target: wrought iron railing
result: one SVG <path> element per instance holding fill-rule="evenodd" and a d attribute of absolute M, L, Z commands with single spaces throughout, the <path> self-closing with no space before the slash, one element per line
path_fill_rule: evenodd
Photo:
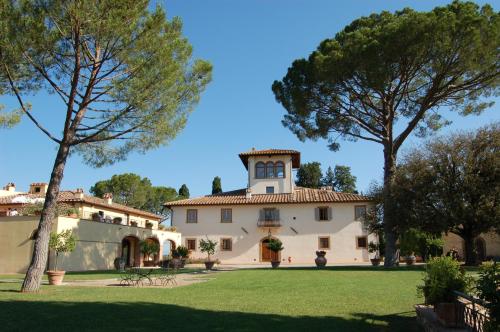
<path fill-rule="evenodd" d="M 483 332 L 485 324 L 489 320 L 488 309 L 488 303 L 482 300 L 472 296 L 457 291 L 453 291 L 456 299 L 457 319 L 457 325 L 461 327 L 465 327 L 475 332 Z"/>
<path fill-rule="evenodd" d="M 259 227 L 281 227 L 281 221 L 279 220 L 258 220 L 257 225 Z"/>

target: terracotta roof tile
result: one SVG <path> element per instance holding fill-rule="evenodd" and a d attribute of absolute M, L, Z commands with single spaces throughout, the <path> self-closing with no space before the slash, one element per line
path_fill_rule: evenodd
<path fill-rule="evenodd" d="M 284 155 L 292 155 L 292 167 L 296 168 L 300 168 L 300 152 L 295 150 L 285 149 L 268 149 L 264 150 L 252 150 L 238 154 L 243 163 L 248 170 L 248 156 L 261 156 Z"/>
<path fill-rule="evenodd" d="M 76 191 L 60 191 L 58 198 L 58 202 L 61 203 L 77 202 L 95 205 L 127 213 L 131 213 L 156 220 L 161 220 L 161 217 L 152 213 L 113 202 L 109 205 L 106 200 L 97 197 L 86 195 L 82 198 L 80 193 Z M 45 194 L 16 194 L 7 196 L 0 197 L 0 205 L 7 205 L 18 204 L 20 205 L 32 202 L 38 200 L 43 200 L 45 198 Z"/>
<path fill-rule="evenodd" d="M 269 204 L 290 204 L 313 203 L 331 203 L 354 202 L 370 202 L 369 198 L 361 195 L 346 193 L 339 193 L 327 190 L 296 187 L 294 193 L 284 194 L 252 194 L 251 198 L 246 199 L 246 190 L 242 189 L 218 194 L 169 202 L 165 203 L 166 207 L 181 206 L 225 205 Z"/>

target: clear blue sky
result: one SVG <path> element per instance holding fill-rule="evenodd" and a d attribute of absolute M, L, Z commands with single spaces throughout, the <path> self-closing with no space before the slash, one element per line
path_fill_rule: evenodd
<path fill-rule="evenodd" d="M 126 161 L 97 170 L 83 164 L 78 156 L 72 156 L 68 162 L 62 187 L 66 189 L 81 187 L 87 190 L 97 181 L 118 173 L 133 172 L 150 178 L 154 185 L 163 185 L 178 188 L 185 182 L 194 196 L 210 193 L 213 176 L 221 176 L 224 190 L 243 188 L 246 184 L 245 170 L 237 154 L 252 148 L 288 148 L 302 151 L 302 162 L 318 161 L 325 167 L 336 164 L 349 165 L 358 180 L 358 188 L 365 191 L 371 181 L 380 179 L 382 172 L 382 149 L 378 144 L 360 141 L 355 143 L 344 142 L 339 152 L 329 152 L 324 141 L 302 143 L 287 129 L 280 124 L 285 110 L 275 100 L 270 88 L 273 81 L 284 76 L 288 67 L 294 59 L 308 56 L 324 38 L 331 37 L 354 19 L 381 10 L 393 11 L 408 6 L 418 10 L 429 10 L 435 6 L 450 1 L 305 1 L 276 0 L 270 1 L 214 1 L 169 0 L 163 3 L 169 17 L 180 16 L 184 23 L 184 31 L 194 48 L 196 56 L 210 61 L 214 65 L 213 80 L 202 97 L 200 103 L 190 117 L 187 126 L 170 145 L 143 155 L 133 154 Z M 14 129 L 0 131 L 0 186 L 12 180 L 22 191 L 32 182 L 48 181 L 55 155 L 55 146 L 27 118 Z M 57 97 L 43 94 L 30 98 L 35 114 L 39 114 L 46 125 L 59 133 L 61 127 L 59 105 L 54 101 Z M 453 124 L 439 133 L 444 133 L 454 130 L 476 128 L 500 119 L 499 106 L 495 105 L 481 116 L 462 118 L 449 114 Z M 12 107 L 13 99 L 2 97 L 0 102 Z M 420 140 L 412 137 L 405 147 L 416 144 Z"/>

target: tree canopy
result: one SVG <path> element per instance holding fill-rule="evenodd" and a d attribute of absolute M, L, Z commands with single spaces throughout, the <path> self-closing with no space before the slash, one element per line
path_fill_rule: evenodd
<path fill-rule="evenodd" d="M 319 162 L 311 162 L 309 163 L 301 164 L 296 174 L 296 185 L 298 186 L 310 188 L 319 188 L 321 185 L 322 176 L 321 165 Z"/>
<path fill-rule="evenodd" d="M 384 266 L 392 266 L 396 263 L 397 211 L 392 207 L 391 190 L 398 151 L 411 133 L 422 137 L 449 123 L 440 112 L 442 108 L 458 112 L 462 115 L 479 114 L 492 103 L 483 98 L 496 93 L 499 81 L 500 18 L 490 5 L 479 6 L 471 2 L 455 2 L 428 12 L 418 12 L 409 8 L 393 13 L 385 11 L 355 20 L 332 38 L 324 40 L 308 58 L 295 60 L 282 80 L 273 82 L 272 89 L 277 100 L 287 111 L 282 123 L 301 139 L 327 139 L 332 150 L 339 149 L 339 138 L 354 141 L 360 139 L 382 144 L 384 157 L 384 224 L 387 243 Z"/>
<path fill-rule="evenodd" d="M 333 191 L 339 192 L 352 193 L 357 193 L 356 187 L 356 183 L 357 177 L 351 174 L 350 167 L 346 166 L 339 165 L 335 165 L 334 170 L 329 166 L 322 180 L 322 186 L 331 186 Z"/>
<path fill-rule="evenodd" d="M 179 193 L 179 198 L 184 199 L 189 198 L 190 196 L 189 190 L 186 184 L 184 184 L 179 188 L 178 195 Z"/>
<path fill-rule="evenodd" d="M 139 209 L 145 210 L 162 216 L 167 218 L 167 211 L 163 209 L 163 204 L 168 201 L 172 201 L 178 199 L 177 191 L 174 188 L 161 186 L 152 186 L 151 181 L 146 177 L 142 178 L 138 175 L 133 173 L 126 173 L 124 174 L 114 175 L 108 180 L 98 181 L 95 185 L 90 188 L 90 192 L 97 197 L 103 197 L 105 193 L 113 193 L 113 200 L 119 203 Z"/>
<path fill-rule="evenodd" d="M 222 192 L 221 178 L 217 176 L 215 177 L 214 178 L 212 184 L 212 194 L 217 194 Z"/>
<path fill-rule="evenodd" d="M 193 109 L 211 78 L 211 65 L 206 61 L 193 59 L 191 46 L 182 33 L 182 22 L 177 16 L 169 20 L 161 5 L 149 10 L 149 1 L 77 0 L 9 1 L 1 0 L 0 7 L 0 93 L 8 94 L 17 100 L 20 109 L 0 114 L 0 128 L 15 124 L 17 114 L 21 112 L 58 147 L 34 246 L 33 256 L 22 287 L 22 291 L 36 291 L 39 287 L 47 257 L 49 234 L 55 215 L 59 190 L 68 156 L 78 152 L 87 164 L 98 167 L 122 160 L 132 151 L 142 153 L 169 143 L 184 128 L 188 115 Z M 52 95 L 55 102 L 48 110 L 45 104 L 30 105 L 29 98 L 41 90 Z M 44 124 L 39 114 L 52 112 L 49 119 L 59 118 L 60 127 Z"/>
<path fill-rule="evenodd" d="M 498 156 L 500 152 L 500 123 L 473 132 L 463 132 L 429 142 L 422 147 L 411 151 L 397 168 L 394 189 L 397 206 L 402 211 L 401 218 L 404 222 L 403 229 L 413 227 L 434 233 L 449 232 L 456 234 L 464 240 L 466 264 L 475 264 L 475 238 L 490 231 L 500 232 L 500 160 Z"/>

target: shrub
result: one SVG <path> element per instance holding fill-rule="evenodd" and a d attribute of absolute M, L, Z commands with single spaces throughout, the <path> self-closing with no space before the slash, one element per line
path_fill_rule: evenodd
<path fill-rule="evenodd" d="M 268 247 L 271 251 L 276 252 L 282 251 L 284 248 L 281 241 L 278 239 L 270 239 L 268 243 Z"/>
<path fill-rule="evenodd" d="M 412 254 L 416 254 L 420 256 L 425 260 L 431 257 L 436 257 L 442 255 L 444 243 L 444 240 L 439 236 L 438 236 L 412 228 L 408 230 L 401 235 L 400 241 L 400 245 L 401 255 L 408 256 Z"/>
<path fill-rule="evenodd" d="M 427 265 L 424 278 L 424 285 L 417 288 L 425 295 L 425 300 L 427 304 L 435 305 L 437 303 L 453 302 L 454 298 L 453 291 L 466 292 L 470 289 L 471 282 L 471 278 L 466 276 L 464 271 L 460 268 L 460 263 L 450 257 L 438 257 L 430 259 Z"/>
<path fill-rule="evenodd" d="M 500 264 L 493 262 L 486 262 L 481 265 L 479 272 L 479 278 L 476 287 L 480 298 L 489 303 L 488 306 L 490 320 L 487 324 L 485 331 L 500 331 Z"/>
<path fill-rule="evenodd" d="M 200 238 L 199 244 L 201 252 L 206 252 L 208 257 L 207 261 L 211 261 L 210 258 L 210 256 L 214 254 L 215 252 L 216 247 L 218 243 L 218 242 L 211 240 L 207 238 L 207 240 L 201 239 Z"/>
<path fill-rule="evenodd" d="M 189 249 L 187 247 L 183 246 L 178 246 L 176 250 L 179 255 L 183 258 L 187 258 L 189 255 Z"/>

